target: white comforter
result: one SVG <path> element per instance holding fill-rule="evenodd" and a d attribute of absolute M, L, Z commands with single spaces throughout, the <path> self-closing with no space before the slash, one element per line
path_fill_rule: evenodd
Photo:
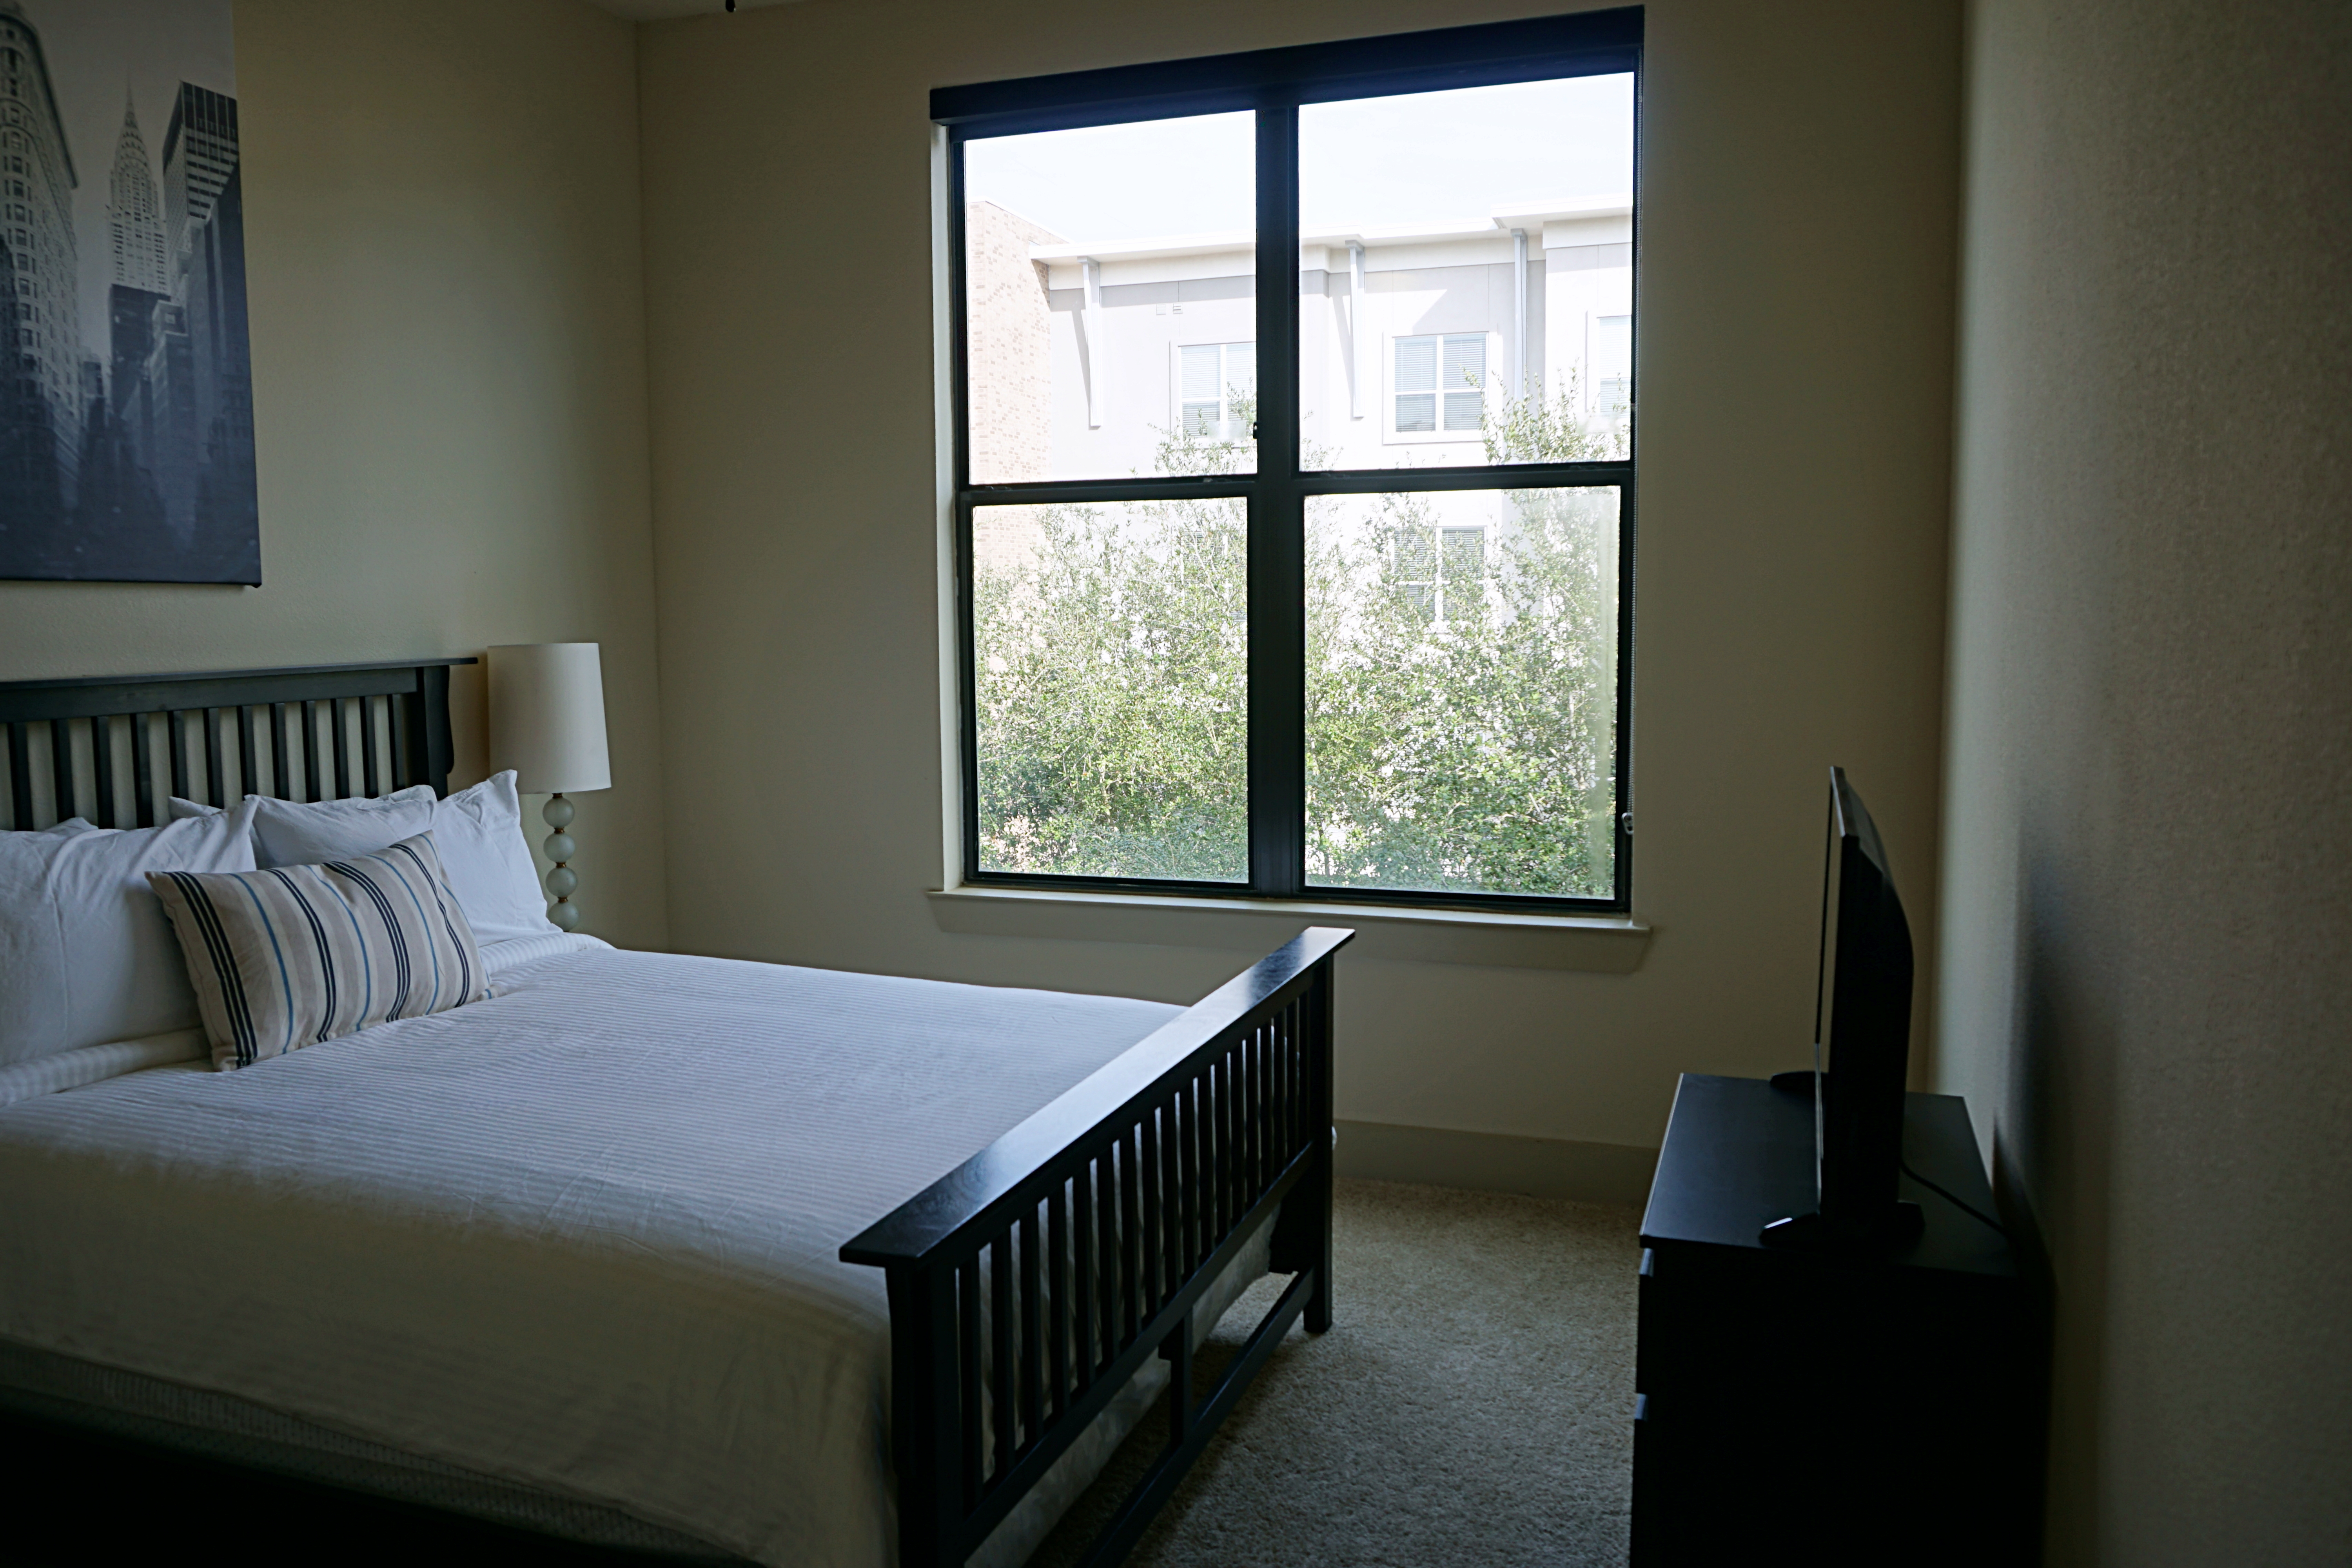
<path fill-rule="evenodd" d="M 887 1472 L 887 1321 L 881 1274 L 836 1261 L 841 1243 L 1177 1013 L 1164 1005 L 614 951 L 578 939 L 553 939 L 553 953 L 509 970 L 494 1000 L 315 1047 L 236 1074 L 163 1067 L 0 1108 L 0 1338 L 261 1402 L 329 1427 L 623 1510 L 767 1563 L 881 1565 L 891 1556 Z"/>

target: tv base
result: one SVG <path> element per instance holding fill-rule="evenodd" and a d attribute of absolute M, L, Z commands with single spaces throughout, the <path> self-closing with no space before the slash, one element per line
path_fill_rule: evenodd
<path fill-rule="evenodd" d="M 1919 1205 L 1903 1200 L 1866 1219 L 1835 1218 L 1815 1212 L 1789 1216 L 1766 1224 L 1759 1237 L 1764 1246 L 1814 1252 L 1883 1253 L 1908 1246 L 1918 1239 L 1925 1225 Z"/>

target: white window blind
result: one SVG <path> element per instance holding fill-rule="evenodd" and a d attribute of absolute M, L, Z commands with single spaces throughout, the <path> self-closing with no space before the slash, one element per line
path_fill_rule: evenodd
<path fill-rule="evenodd" d="M 1394 341 L 1394 428 L 1401 433 L 1436 431 L 1475 433 L 1481 429 L 1486 372 L 1487 338 L 1485 332 L 1402 337 Z"/>
<path fill-rule="evenodd" d="M 1255 400 L 1256 373 L 1255 342 L 1185 345 L 1180 348 L 1179 381 L 1181 426 L 1186 434 L 1223 440 L 1247 440 L 1246 405 Z"/>
<path fill-rule="evenodd" d="M 1591 342 L 1591 407 L 1596 416 L 1621 420 L 1629 415 L 1632 397 L 1632 317 L 1628 315 L 1594 316 Z"/>

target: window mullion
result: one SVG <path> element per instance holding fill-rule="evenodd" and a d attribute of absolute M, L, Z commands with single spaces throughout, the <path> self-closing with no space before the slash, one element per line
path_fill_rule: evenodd
<path fill-rule="evenodd" d="M 1257 482 L 1249 510 L 1248 614 L 1250 888 L 1261 896 L 1297 896 L 1304 889 L 1306 635 L 1303 503 L 1299 482 L 1297 108 L 1295 97 L 1261 104 L 1256 120 L 1256 177 Z"/>

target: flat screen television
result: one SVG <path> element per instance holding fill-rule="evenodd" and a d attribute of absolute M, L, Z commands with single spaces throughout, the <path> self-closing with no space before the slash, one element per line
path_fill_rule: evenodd
<path fill-rule="evenodd" d="M 1898 1199 L 1913 973 L 1912 940 L 1877 829 L 1841 767 L 1831 768 L 1828 830 L 1812 1070 L 1776 1075 L 1774 1087 L 1813 1097 L 1816 1209 L 1773 1221 L 1762 1232 L 1765 1244 L 1832 1250 L 1867 1250 L 1899 1246 L 1918 1236 L 1919 1208 Z"/>

